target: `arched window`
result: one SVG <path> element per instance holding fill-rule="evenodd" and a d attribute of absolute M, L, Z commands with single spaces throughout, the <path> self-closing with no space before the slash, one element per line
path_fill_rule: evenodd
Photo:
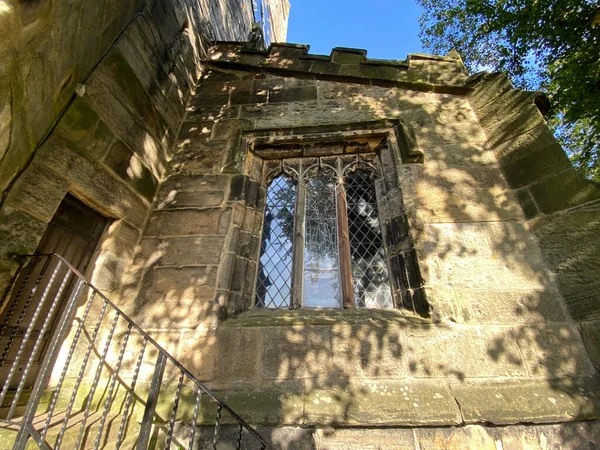
<path fill-rule="evenodd" d="M 423 296 L 416 257 L 406 226 L 406 218 L 403 211 L 392 210 L 389 206 L 401 204 L 400 191 L 388 187 L 380 172 L 380 162 L 375 158 L 367 158 L 362 155 L 342 155 L 322 157 L 290 158 L 269 163 L 271 168 L 293 174 L 294 180 L 287 175 L 279 175 L 268 185 L 255 292 L 255 307 L 277 309 L 284 308 L 393 308 L 397 306 L 413 310 L 419 314 L 428 315 L 428 305 Z M 385 213 L 385 221 L 380 216 L 380 206 Z"/>

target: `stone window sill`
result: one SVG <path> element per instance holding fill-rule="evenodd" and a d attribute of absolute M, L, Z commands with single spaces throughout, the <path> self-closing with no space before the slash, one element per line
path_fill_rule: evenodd
<path fill-rule="evenodd" d="M 428 319 L 396 309 L 360 309 L 307 309 L 285 310 L 253 310 L 228 319 L 223 322 L 223 326 L 232 327 L 255 327 L 309 325 L 331 325 L 342 322 L 347 323 L 364 323 L 369 321 L 380 322 L 408 323 L 427 324 L 434 323 Z"/>

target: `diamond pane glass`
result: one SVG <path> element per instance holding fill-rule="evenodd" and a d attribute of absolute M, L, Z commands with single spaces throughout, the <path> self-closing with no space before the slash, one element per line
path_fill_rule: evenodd
<path fill-rule="evenodd" d="M 334 308 L 341 307 L 341 302 L 337 229 L 335 186 L 334 178 L 326 174 L 320 173 L 319 175 L 308 180 L 307 187 L 305 226 L 305 236 L 303 302 L 303 307 L 319 307 Z"/>
<path fill-rule="evenodd" d="M 293 231 L 296 191 L 294 183 L 289 177 L 282 175 L 272 181 L 268 189 L 264 219 L 258 273 L 256 291 L 256 308 L 289 308 L 291 303 L 292 254 L 293 240 Z"/>
<path fill-rule="evenodd" d="M 381 232 L 374 184 L 367 173 L 363 171 L 357 171 L 347 177 L 345 184 L 348 210 L 349 235 L 351 252 L 354 293 L 357 307 L 378 308 L 392 308 L 393 304 L 384 249 Z"/>

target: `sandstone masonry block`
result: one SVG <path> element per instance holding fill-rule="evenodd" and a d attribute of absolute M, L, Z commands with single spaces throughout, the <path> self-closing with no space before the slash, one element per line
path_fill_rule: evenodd
<path fill-rule="evenodd" d="M 459 304 L 468 305 L 473 323 L 498 324 L 534 323 L 557 322 L 566 322 L 568 317 L 560 295 L 556 290 L 517 290 L 481 291 L 473 289 L 471 290 L 453 290 L 453 295 L 458 298 Z"/>
<path fill-rule="evenodd" d="M 303 421 L 303 400 L 304 396 L 302 383 L 298 381 L 287 381 L 268 385 L 252 383 L 238 383 L 221 386 L 216 384 L 212 389 L 216 396 L 227 404 L 242 417 L 250 423 L 265 425 L 300 425 Z M 215 410 L 214 404 L 205 395 L 201 408 L 202 414 L 201 423 L 214 426 Z M 223 424 L 232 423 L 232 419 L 223 414 Z"/>
<path fill-rule="evenodd" d="M 593 321 L 581 325 L 581 332 L 584 344 L 588 354 L 591 359 L 597 370 L 600 369 L 600 321 Z"/>
<path fill-rule="evenodd" d="M 533 376 L 544 376 L 550 379 L 562 376 L 589 375 L 595 371 L 583 346 L 579 332 L 576 327 L 564 325 L 531 325 L 514 331 L 523 355 L 524 360 L 529 372 Z"/>
<path fill-rule="evenodd" d="M 367 380 L 352 382 L 341 380 L 337 383 L 333 380 L 326 384 L 310 388 L 305 392 L 305 423 L 310 424 L 326 425 L 330 424 L 353 425 L 386 426 L 400 424 L 404 426 L 417 425 L 456 424 L 461 422 L 459 409 L 447 387 L 440 384 L 432 384 L 416 381 L 388 380 Z"/>
<path fill-rule="evenodd" d="M 138 256 L 144 260 L 146 265 L 151 264 L 155 266 L 182 266 L 209 265 L 218 265 L 221 258 L 221 254 L 223 246 L 224 237 L 220 236 L 201 236 L 197 237 L 173 237 L 160 239 L 152 238 L 144 238 L 141 242 L 141 255 Z"/>
<path fill-rule="evenodd" d="M 318 430 L 319 446 L 324 450 L 362 450 L 373 449 L 404 450 L 408 449 L 413 450 L 415 445 L 413 431 L 409 429 L 364 429 L 342 428 Z"/>
<path fill-rule="evenodd" d="M 224 327 L 218 330 L 216 336 L 216 342 L 213 350 L 213 358 L 215 366 L 215 380 L 221 380 L 233 381 L 244 380 L 256 380 L 260 379 L 262 332 L 259 328 L 246 328 L 240 329 Z"/>
<path fill-rule="evenodd" d="M 317 99 L 317 87 L 306 86 L 308 87 L 290 88 L 286 88 L 279 90 L 273 89 L 269 91 L 269 103 L 290 102 L 299 102 L 313 100 Z"/>
<path fill-rule="evenodd" d="M 132 151 L 121 141 L 117 140 L 112 146 L 106 156 L 104 161 L 117 175 L 135 188 L 141 194 L 149 200 L 152 200 L 157 189 L 158 181 L 152 173 Z"/>
<path fill-rule="evenodd" d="M 530 191 L 541 212 L 548 214 L 558 211 L 581 205 L 585 203 L 600 199 L 600 188 L 594 183 L 584 179 L 577 174 L 574 169 L 570 169 L 558 174 L 546 177 L 530 186 Z"/>
<path fill-rule="evenodd" d="M 68 142 L 55 134 L 37 151 L 40 161 L 54 172 L 64 176 L 69 184 L 70 192 L 85 201 L 89 201 L 90 205 L 107 215 L 114 217 L 124 218 L 133 225 L 140 228 L 145 219 L 148 207 L 142 197 L 109 172 L 100 164 L 74 152 L 70 148 Z"/>
<path fill-rule="evenodd" d="M 530 104 L 512 113 L 508 112 L 501 120 L 485 127 L 486 134 L 489 136 L 488 144 L 492 148 L 506 140 L 527 132 L 541 125 L 545 125 L 545 121 L 538 108 L 534 104 Z"/>
<path fill-rule="evenodd" d="M 414 376 L 419 378 L 440 377 L 454 378 L 461 380 L 472 377 L 523 376 L 527 377 L 528 373 L 520 352 L 517 340 L 509 330 L 502 328 L 461 326 L 456 325 L 452 327 L 437 326 L 427 327 L 415 327 L 407 330 L 407 353 L 409 369 Z"/>
<path fill-rule="evenodd" d="M 572 166 L 563 149 L 558 142 L 539 151 L 523 157 L 511 164 L 503 164 L 502 171 L 511 187 L 518 188 L 534 182 L 543 177 L 563 172 L 571 168 Z"/>
<path fill-rule="evenodd" d="M 513 89 L 512 85 L 505 74 L 495 73 L 497 74 L 486 74 L 482 77 L 473 83 L 474 91 L 470 94 L 469 99 L 474 108 L 477 110 L 499 97 L 503 94 Z"/>
<path fill-rule="evenodd" d="M 148 271 L 144 277 L 136 303 L 134 316 L 145 327 L 156 327 L 164 329 L 172 329 L 193 328 L 208 329 L 214 326 L 216 309 L 214 303 L 214 286 L 216 281 L 217 269 L 212 266 L 196 266 L 183 268 L 158 268 Z"/>
<path fill-rule="evenodd" d="M 10 191 L 6 200 L 6 204 L 26 211 L 36 217 L 46 222 L 50 221 L 63 198 L 67 194 L 68 185 L 67 181 L 39 163 L 33 163 L 17 181 Z"/>
<path fill-rule="evenodd" d="M 240 107 L 238 106 L 224 104 L 215 106 L 193 105 L 189 106 L 186 118 L 187 121 L 195 121 L 199 122 L 204 121 L 214 121 L 224 119 L 233 119 L 239 117 L 240 111 Z"/>
<path fill-rule="evenodd" d="M 492 146 L 488 144 L 488 148 L 494 152 L 500 164 L 507 164 L 518 161 L 521 158 L 528 156 L 556 143 L 556 139 L 546 124 L 541 124 L 524 133 L 508 139 Z"/>
<path fill-rule="evenodd" d="M 362 324 L 335 324 L 332 329 L 333 369 L 344 376 L 362 378 L 400 378 L 408 376 L 408 367 L 406 363 L 406 345 L 403 327 L 375 321 L 369 321 Z"/>
<path fill-rule="evenodd" d="M 263 337 L 262 366 L 261 370 L 262 376 L 266 379 L 315 378 L 326 378 L 332 369 L 331 354 L 331 331 L 330 327 L 314 326 L 308 327 L 271 327 L 263 330 Z"/>
<path fill-rule="evenodd" d="M 4 206 L 0 214 L 0 258 L 4 260 L 9 259 L 14 255 L 32 254 L 35 250 L 47 226 L 47 223 L 13 207 Z"/>
<path fill-rule="evenodd" d="M 229 182 L 229 177 L 220 175 L 201 175 L 179 176 L 173 175 L 164 180 L 159 193 L 159 199 L 163 195 L 167 196 L 172 191 L 185 191 L 196 192 L 219 191 L 223 191 Z"/>
<path fill-rule="evenodd" d="M 487 430 L 480 426 L 470 425 L 465 426 L 446 428 L 420 428 L 415 430 L 415 437 L 418 444 L 418 448 L 422 450 L 436 450 L 442 448 L 456 450 L 497 450 L 496 441 L 488 434 Z"/>
<path fill-rule="evenodd" d="M 222 229 L 221 222 L 225 217 L 227 210 L 210 208 L 212 209 L 183 209 L 159 211 L 154 212 L 150 218 L 145 233 L 146 236 L 178 236 L 201 235 L 208 234 L 212 235 L 224 233 L 226 231 Z"/>
<path fill-rule="evenodd" d="M 209 191 L 201 192 L 172 190 L 164 193 L 159 197 L 156 209 L 161 210 L 195 207 L 206 208 L 217 207 L 222 206 L 224 199 L 224 191 Z"/>
<path fill-rule="evenodd" d="M 600 400 L 594 394 L 597 387 L 585 387 L 585 380 L 574 384 L 568 382 L 564 383 L 542 380 L 529 382 L 520 380 L 494 383 L 457 383 L 452 385 L 451 389 L 461 407 L 462 414 L 466 423 L 485 422 L 499 425 L 526 422 L 541 423 L 567 421 L 575 419 L 594 418 L 600 414 Z"/>

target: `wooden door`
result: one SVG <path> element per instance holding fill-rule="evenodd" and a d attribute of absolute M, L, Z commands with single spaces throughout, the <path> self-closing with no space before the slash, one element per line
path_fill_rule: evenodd
<path fill-rule="evenodd" d="M 0 324 L 6 324 L 0 338 L 0 348 L 5 355 L 0 371 L 0 380 L 6 381 L 10 370 L 14 363 L 29 326 L 32 327 L 21 356 L 17 362 L 15 374 L 10 381 L 10 388 L 16 388 L 36 342 L 40 336 L 45 318 L 49 320 L 28 374 L 26 386 L 31 386 L 35 379 L 46 348 L 65 301 L 69 294 L 73 284 L 73 275 L 67 276 L 67 270 L 55 260 L 43 259 L 36 264 L 24 267 L 12 292 L 13 297 L 6 305 L 0 316 Z M 40 242 L 36 252 L 40 254 L 59 254 L 84 275 L 90 263 L 93 254 L 107 223 L 107 219 L 68 194 L 59 207 Z M 33 321 L 35 310 L 45 296 L 46 300 L 38 312 L 37 320 Z M 49 316 L 52 300 L 58 296 L 58 301 L 52 315 Z M 31 273 L 25 282 L 27 272 Z"/>

